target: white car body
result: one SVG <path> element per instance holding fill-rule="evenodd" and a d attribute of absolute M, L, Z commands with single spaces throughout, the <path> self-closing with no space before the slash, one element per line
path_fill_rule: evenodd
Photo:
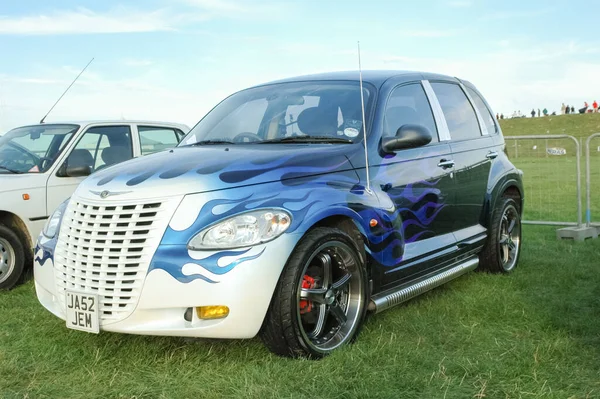
<path fill-rule="evenodd" d="M 30 241 L 26 246 L 31 249 L 48 218 L 57 206 L 70 197 L 85 177 L 57 177 L 57 171 L 69 156 L 81 138 L 91 127 L 130 126 L 131 132 L 133 158 L 141 156 L 142 152 L 138 127 L 140 126 L 174 128 L 185 134 L 189 129 L 187 125 L 165 122 L 159 122 L 124 120 L 105 121 L 63 122 L 59 124 L 72 124 L 80 126 L 65 148 L 61 152 L 51 168 L 43 173 L 5 174 L 0 174 L 0 222 L 7 217 L 16 220 Z M 28 200 L 23 199 L 25 195 L 29 196 Z"/>

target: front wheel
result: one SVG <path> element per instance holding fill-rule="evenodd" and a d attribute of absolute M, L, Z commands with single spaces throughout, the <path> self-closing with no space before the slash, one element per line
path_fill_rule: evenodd
<path fill-rule="evenodd" d="M 0 289 L 3 289 L 7 290 L 12 288 L 20 282 L 25 268 L 25 250 L 18 236 L 10 229 L 4 225 L 0 225 Z"/>
<path fill-rule="evenodd" d="M 511 198 L 504 197 L 500 200 L 498 205 L 494 212 L 489 230 L 488 239 L 480 257 L 481 264 L 481 268 L 487 271 L 495 273 L 509 273 L 516 267 L 519 258 L 522 241 L 521 230 L 521 215 L 518 204 Z"/>
<path fill-rule="evenodd" d="M 366 314 L 367 294 L 367 274 L 365 270 L 364 252 L 350 236 L 338 229 L 321 227 L 313 229 L 303 238 L 291 255 L 282 273 L 260 334 L 265 345 L 273 352 L 282 356 L 297 357 L 320 358 L 345 344 L 352 342 L 357 336 Z"/>

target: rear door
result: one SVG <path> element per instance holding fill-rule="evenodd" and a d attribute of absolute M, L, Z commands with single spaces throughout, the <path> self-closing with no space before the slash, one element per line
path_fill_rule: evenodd
<path fill-rule="evenodd" d="M 457 82 L 430 82 L 444 114 L 451 138 L 450 144 L 455 165 L 455 181 L 457 186 L 456 197 L 456 208 L 457 215 L 453 229 L 459 242 L 481 234 L 485 231 L 481 224 L 484 204 L 491 164 L 491 160 L 494 156 L 494 142 L 488 131 L 488 124 L 472 101 L 469 94 L 464 86 Z"/>
<path fill-rule="evenodd" d="M 381 165 L 373 169 L 373 182 L 382 188 L 385 195 L 382 202 L 394 210 L 393 215 L 399 215 L 402 223 L 401 232 L 405 242 L 403 254 L 394 253 L 393 248 L 381 251 L 381 263 L 384 267 L 382 278 L 383 285 L 393 285 L 422 273 L 435 265 L 435 261 L 447 249 L 454 248 L 455 240 L 453 233 L 455 192 L 451 166 L 443 166 L 442 162 L 451 161 L 451 149 L 447 140 L 448 136 L 443 121 L 435 118 L 423 82 L 412 82 L 397 86 L 391 91 L 386 104 L 382 136 L 395 136 L 397 129 L 406 124 L 419 124 L 429 129 L 433 137 L 432 142 L 426 146 L 398 151 L 394 154 L 385 154 L 381 160 Z M 416 261 L 425 257 L 429 257 L 429 261 Z"/>
<path fill-rule="evenodd" d="M 109 125 L 88 127 L 76 141 L 62 165 L 49 177 L 47 187 L 47 210 L 49 215 L 65 200 L 71 196 L 79 184 L 86 178 L 66 176 L 65 172 L 67 164 L 89 166 L 92 173 L 105 168 L 132 158 L 134 154 L 133 150 L 131 125 Z"/>

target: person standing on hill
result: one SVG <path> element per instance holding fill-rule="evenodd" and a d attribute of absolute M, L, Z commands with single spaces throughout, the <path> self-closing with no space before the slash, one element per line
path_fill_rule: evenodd
<path fill-rule="evenodd" d="M 597 113 L 598 111 L 598 104 L 596 100 L 595 99 L 592 105 L 594 113 Z"/>
<path fill-rule="evenodd" d="M 548 111 L 547 108 L 544 108 L 542 112 L 543 112 L 544 116 L 547 116 L 548 115 Z"/>
<path fill-rule="evenodd" d="M 540 117 L 541 116 L 541 112 L 539 108 L 538 108 L 537 112 L 537 116 Z"/>
<path fill-rule="evenodd" d="M 574 114 L 575 113 L 575 109 L 574 106 L 571 106 L 571 113 Z"/>
<path fill-rule="evenodd" d="M 561 108 L 561 114 L 565 114 L 566 112 L 566 107 L 564 103 L 562 103 Z"/>
<path fill-rule="evenodd" d="M 567 115 L 570 114 L 570 107 L 568 104 L 566 107 L 566 113 Z"/>
<path fill-rule="evenodd" d="M 536 114 L 536 113 L 535 109 L 532 109 L 531 113 L 531 117 L 534 118 Z"/>

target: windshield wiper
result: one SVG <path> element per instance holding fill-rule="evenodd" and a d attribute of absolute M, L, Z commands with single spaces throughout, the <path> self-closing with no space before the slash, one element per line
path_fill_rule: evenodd
<path fill-rule="evenodd" d="M 14 174 L 21 174 L 26 173 L 21 171 L 20 171 L 3 166 L 0 166 L 0 167 L 1 170 L 5 170 L 10 172 Z"/>
<path fill-rule="evenodd" d="M 235 144 L 234 142 L 225 140 L 202 140 L 192 144 L 185 145 L 185 147 L 190 146 L 212 145 L 227 144 Z"/>
<path fill-rule="evenodd" d="M 327 136 L 295 136 L 291 137 L 287 137 L 276 139 L 266 140 L 257 143 L 261 144 L 282 143 L 312 143 L 310 142 L 319 143 L 337 143 L 352 144 L 353 142 L 352 140 L 343 138 Z"/>

